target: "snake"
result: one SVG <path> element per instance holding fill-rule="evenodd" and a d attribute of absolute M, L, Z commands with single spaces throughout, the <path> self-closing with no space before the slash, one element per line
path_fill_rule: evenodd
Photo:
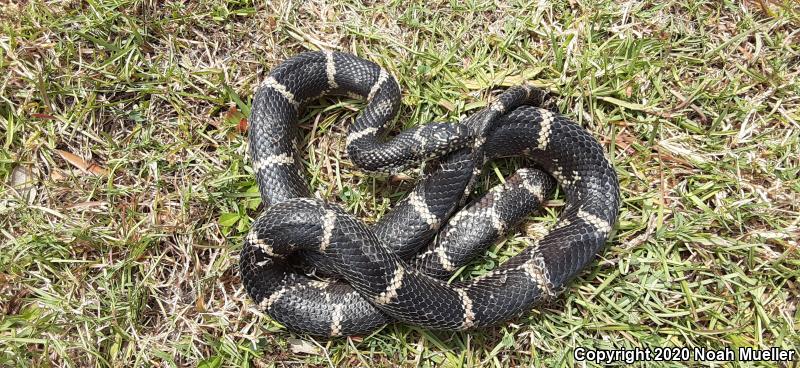
<path fill-rule="evenodd" d="M 619 211 L 620 191 L 616 172 L 598 140 L 589 131 L 557 112 L 549 93 L 528 83 L 508 87 L 477 112 L 456 122 L 428 122 L 393 134 L 392 125 L 401 106 L 402 92 L 393 75 L 374 62 L 340 51 L 307 51 L 294 55 L 275 66 L 254 92 L 249 120 L 248 145 L 249 156 L 264 208 L 244 237 L 239 259 L 239 272 L 242 285 L 258 310 L 295 333 L 323 336 L 367 335 L 391 323 L 405 323 L 432 330 L 459 331 L 488 327 L 525 314 L 535 305 L 563 292 L 569 282 L 598 255 L 613 231 Z M 342 96 L 366 101 L 349 127 L 345 145 L 347 158 L 362 171 L 379 175 L 398 173 L 424 163 L 427 171 L 406 196 L 374 223 L 368 224 L 334 204 L 311 194 L 301 149 L 299 123 L 307 104 L 326 96 Z M 564 199 L 558 219 L 542 238 L 530 239 L 521 251 L 483 274 L 463 280 L 453 276 L 536 211 L 559 187 Z M 521 157 L 527 164 L 477 199 L 470 198 L 487 162 L 508 157 Z"/>

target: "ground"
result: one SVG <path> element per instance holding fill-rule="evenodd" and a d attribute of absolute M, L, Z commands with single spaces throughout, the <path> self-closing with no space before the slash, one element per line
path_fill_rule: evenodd
<path fill-rule="evenodd" d="M 693 347 L 795 347 L 800 345 L 800 251 L 798 247 L 800 212 L 800 5 L 791 1 L 471 1 L 463 2 L 388 1 L 225 1 L 169 2 L 147 1 L 13 1 L 0 4 L 0 327 L 0 366 L 317 366 L 508 366 L 575 366 L 574 348 Z M 623 199 L 619 220 L 605 250 L 554 300 L 498 327 L 465 333 L 432 332 L 395 323 L 370 336 L 325 340 L 292 334 L 255 308 L 242 290 L 236 269 L 242 237 L 261 208 L 252 170 L 245 158 L 247 117 L 254 89 L 277 62 L 302 50 L 334 49 L 355 53 L 390 70 L 404 90 L 397 129 L 433 121 L 454 121 L 483 107 L 498 88 L 527 81 L 553 91 L 561 111 L 592 132 L 603 144 L 619 175 Z M 371 222 L 408 192 L 421 170 L 411 170 L 402 177 L 374 177 L 353 167 L 342 150 L 346 128 L 363 103 L 348 99 L 314 101 L 303 121 L 311 183 L 319 194 Z M 499 243 L 461 275 L 481 275 L 553 224 L 563 203 L 555 199 L 527 225 Z M 521 162 L 490 164 L 482 191 Z"/>

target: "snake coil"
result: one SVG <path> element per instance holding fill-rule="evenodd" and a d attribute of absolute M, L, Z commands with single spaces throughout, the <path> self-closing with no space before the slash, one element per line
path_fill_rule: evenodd
<path fill-rule="evenodd" d="M 332 336 L 365 334 L 395 320 L 437 330 L 461 330 L 491 325 L 528 311 L 534 303 L 557 292 L 594 258 L 608 237 L 619 211 L 619 189 L 617 177 L 600 144 L 586 130 L 546 107 L 549 101 L 544 92 L 528 85 L 512 87 L 501 93 L 491 105 L 456 124 L 429 124 L 403 131 L 388 140 L 381 139 L 399 108 L 401 92 L 394 78 L 374 63 L 340 52 L 306 52 L 288 59 L 272 70 L 255 94 L 250 121 L 249 150 L 265 209 L 245 237 L 240 259 L 241 280 L 253 301 L 273 318 L 295 332 Z M 305 103 L 326 95 L 344 95 L 366 99 L 367 103 L 349 129 L 346 145 L 349 158 L 365 172 L 398 172 L 427 159 L 438 158 L 435 168 L 409 194 L 375 224 L 367 225 L 338 206 L 312 198 L 302 168 L 296 123 Z M 447 283 L 448 278 L 535 210 L 554 188 L 556 178 L 565 195 L 565 205 L 555 226 L 543 237 L 491 271 L 469 281 Z M 544 171 L 525 167 L 480 198 L 463 207 L 486 161 L 507 156 L 526 156 Z M 325 281 L 298 271 L 298 258 L 303 266 L 334 277 Z"/>

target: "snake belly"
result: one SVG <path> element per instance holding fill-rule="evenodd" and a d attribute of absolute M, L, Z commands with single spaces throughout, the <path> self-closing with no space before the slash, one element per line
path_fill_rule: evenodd
<path fill-rule="evenodd" d="M 549 103 L 544 92 L 527 85 L 508 88 L 490 105 L 459 123 L 433 123 L 406 130 L 386 140 L 382 138 L 399 108 L 401 93 L 395 79 L 378 65 L 349 54 L 334 52 L 306 52 L 288 59 L 272 70 L 255 94 L 250 120 L 249 150 L 265 209 L 245 237 L 240 257 L 240 273 L 246 292 L 261 309 L 293 332 L 333 336 L 367 334 L 394 320 L 436 330 L 461 330 L 489 326 L 526 312 L 537 302 L 558 293 L 600 251 L 615 223 L 619 206 L 619 186 L 615 172 L 597 140 L 583 128 L 545 106 Z M 304 104 L 325 95 L 342 95 L 366 99 L 367 104 L 350 126 L 346 144 L 348 157 L 365 172 L 398 172 L 431 158 L 438 158 L 433 171 L 376 223 L 369 226 L 335 205 L 312 197 L 302 167 L 296 125 Z M 491 271 L 472 280 L 447 283 L 447 279 L 536 209 L 555 187 L 554 177 L 564 192 L 565 205 L 555 226 L 544 236 Z M 527 156 L 538 168 L 523 168 L 479 199 L 459 210 L 466 201 L 485 163 L 497 157 Z M 327 281 L 314 278 L 296 270 L 298 262 L 335 278 Z"/>

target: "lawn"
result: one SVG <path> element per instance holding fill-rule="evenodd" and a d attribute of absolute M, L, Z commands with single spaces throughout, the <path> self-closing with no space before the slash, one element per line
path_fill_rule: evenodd
<path fill-rule="evenodd" d="M 602 349 L 649 347 L 759 348 L 800 346 L 800 82 L 800 5 L 792 0 L 615 2 L 571 1 L 370 1 L 206 1 L 13 1 L 0 3 L 0 354 L 3 367 L 239 366 L 256 367 L 299 365 L 328 366 L 584 366 L 572 358 L 575 347 Z M 619 175 L 623 201 L 618 222 L 603 252 L 557 298 L 497 327 L 464 333 L 435 332 L 395 323 L 369 336 L 325 340 L 292 334 L 257 309 L 242 289 L 236 268 L 243 235 L 261 208 L 250 162 L 245 159 L 247 117 L 254 89 L 277 62 L 304 50 L 345 50 L 382 65 L 396 77 L 404 92 L 397 129 L 435 121 L 454 121 L 481 109 L 499 88 L 527 81 L 553 91 L 561 111 L 592 132 L 603 144 Z M 310 183 L 321 196 L 372 222 L 405 196 L 423 170 L 417 168 L 395 177 L 368 176 L 352 165 L 343 151 L 346 129 L 364 103 L 347 98 L 313 101 L 302 121 Z M 554 223 L 563 204 L 557 197 L 514 234 L 500 241 L 478 262 L 460 271 L 463 277 L 479 275 L 519 250 Z M 479 191 L 485 191 L 522 162 L 489 163 Z M 774 366 L 763 363 L 721 363 L 725 366 Z"/>

